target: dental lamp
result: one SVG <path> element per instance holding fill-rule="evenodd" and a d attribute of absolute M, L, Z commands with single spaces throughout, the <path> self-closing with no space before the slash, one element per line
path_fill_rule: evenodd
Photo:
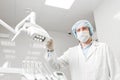
<path fill-rule="evenodd" d="M 32 39 L 37 41 L 44 42 L 49 39 L 50 39 L 50 36 L 49 35 L 43 28 L 36 24 L 32 24 L 32 23 L 27 22 L 21 27 L 23 28 L 17 29 L 19 30 L 15 32 L 17 32 L 13 38 L 12 37 L 12 41 L 15 40 L 16 37 L 23 31 L 27 33 L 27 35 L 29 35 Z"/>
<path fill-rule="evenodd" d="M 34 40 L 42 42 L 44 42 L 50 39 L 51 38 L 45 29 L 44 30 L 41 26 L 37 25 L 35 19 L 36 21 L 36 16 L 35 12 L 31 12 L 28 16 L 24 18 L 21 22 L 16 25 L 15 29 L 14 29 L 6 23 L 0 19 L 0 24 L 4 26 L 2 27 L 4 27 L 14 34 L 15 34 L 11 41 L 14 41 L 17 37 L 22 31 L 26 32 L 27 34 L 28 35 Z"/>
<path fill-rule="evenodd" d="M 13 41 L 19 36 L 21 32 L 23 32 L 28 33 L 26 34 L 32 38 L 30 39 L 34 39 L 32 40 L 43 42 L 43 43 L 49 40 L 50 38 L 51 40 L 51 38 L 45 29 L 44 30 L 41 26 L 37 25 L 35 19 L 36 21 L 36 16 L 35 12 L 31 12 L 28 16 L 24 18 L 21 22 L 16 25 L 15 29 L 14 29 L 9 25 L 0 19 L 0 24 L 14 34 L 14 36 L 11 41 Z M 1 68 L 0 66 L 0 73 L 15 73 L 23 75 L 26 79 L 31 80 L 66 80 L 66 78 L 64 74 L 65 73 L 59 72 L 55 72 L 52 74 L 49 70 L 46 65 L 43 65 L 43 67 L 44 71 L 48 71 L 47 72 L 51 74 L 49 75 L 45 75 L 47 76 L 39 74 L 35 75 L 31 74 L 33 75 L 27 73 L 24 69 L 10 68 Z M 38 66 L 38 63 L 34 64 L 37 65 L 34 67 L 37 67 L 39 72 L 40 72 L 39 68 L 40 64 Z M 31 65 L 29 62 L 27 65 Z"/>

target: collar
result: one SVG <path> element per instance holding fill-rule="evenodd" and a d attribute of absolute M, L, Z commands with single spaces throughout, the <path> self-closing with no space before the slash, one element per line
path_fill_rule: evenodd
<path fill-rule="evenodd" d="M 90 42 L 90 43 L 83 48 L 79 42 L 79 46 L 82 48 L 80 49 L 85 49 L 89 47 L 93 44 L 93 41 Z"/>

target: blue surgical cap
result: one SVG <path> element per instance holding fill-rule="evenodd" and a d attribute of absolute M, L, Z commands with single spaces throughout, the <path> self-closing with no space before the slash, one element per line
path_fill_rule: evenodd
<path fill-rule="evenodd" d="M 72 32 L 77 39 L 76 29 L 82 27 L 82 26 L 90 28 L 89 29 L 91 37 L 92 36 L 94 32 L 93 30 L 93 26 L 91 24 L 88 20 L 80 20 L 76 22 L 72 27 Z"/>

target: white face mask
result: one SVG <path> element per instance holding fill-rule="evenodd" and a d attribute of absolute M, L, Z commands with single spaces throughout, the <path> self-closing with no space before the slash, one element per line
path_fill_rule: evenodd
<path fill-rule="evenodd" d="M 80 31 L 82 32 L 77 32 L 77 39 L 81 42 L 86 42 L 90 37 L 89 31 Z"/>

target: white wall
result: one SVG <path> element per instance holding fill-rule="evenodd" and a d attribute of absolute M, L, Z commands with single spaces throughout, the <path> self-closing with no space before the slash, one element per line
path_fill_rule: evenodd
<path fill-rule="evenodd" d="M 97 30 L 97 33 L 99 41 L 105 42 L 110 46 L 112 50 L 115 55 L 119 60 L 120 62 L 120 0 L 104 0 L 102 4 L 97 8 L 96 9 L 94 12 L 94 16 Z"/>

